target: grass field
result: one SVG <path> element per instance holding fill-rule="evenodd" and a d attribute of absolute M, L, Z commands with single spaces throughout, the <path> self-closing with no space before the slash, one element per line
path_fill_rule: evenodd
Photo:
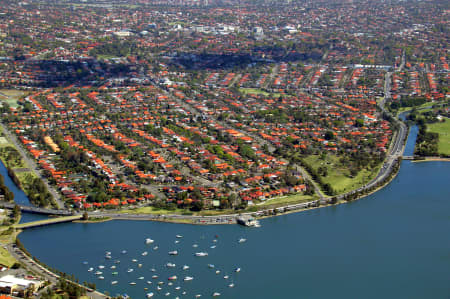
<path fill-rule="evenodd" d="M 308 202 L 318 199 L 318 197 L 316 196 L 307 195 L 299 194 L 294 194 L 296 195 L 292 195 L 277 197 L 270 199 L 269 199 L 262 203 L 255 205 L 259 208 L 260 207 L 266 209 L 274 208 L 279 207 L 286 205 Z"/>
<path fill-rule="evenodd" d="M 316 170 L 320 167 L 326 167 L 328 174 L 326 177 L 322 177 L 323 181 L 330 184 L 335 191 L 339 194 L 347 192 L 356 189 L 361 186 L 368 182 L 375 177 L 378 172 L 380 168 L 378 167 L 374 169 L 369 170 L 365 169 L 361 170 L 355 177 L 351 177 L 349 169 L 340 164 L 337 157 L 333 155 L 328 155 L 323 161 L 318 155 L 312 155 L 304 159 L 310 165 Z"/>
<path fill-rule="evenodd" d="M 0 265 L 3 265 L 7 267 L 11 267 L 16 261 L 9 253 L 7 250 L 2 247 L 0 247 Z"/>
<path fill-rule="evenodd" d="M 261 95 L 266 96 L 272 95 L 274 97 L 278 97 L 282 94 L 278 93 L 270 93 L 265 91 L 261 89 L 251 88 L 240 88 L 239 91 L 244 94 L 257 94 Z"/>
<path fill-rule="evenodd" d="M 440 122 L 432 124 L 427 124 L 427 130 L 430 132 L 434 132 L 439 134 L 438 152 L 441 154 L 450 155 L 450 119 L 445 119 L 445 122 Z"/>
<path fill-rule="evenodd" d="M 17 102 L 21 97 L 25 95 L 25 92 L 18 90 L 7 90 L 3 89 L 5 90 L 0 90 L 0 100 L 5 102 L 9 104 L 10 107 L 16 108 L 18 107 L 18 103 Z"/>

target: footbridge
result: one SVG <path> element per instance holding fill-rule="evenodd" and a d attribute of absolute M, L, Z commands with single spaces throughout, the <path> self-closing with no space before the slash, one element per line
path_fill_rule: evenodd
<path fill-rule="evenodd" d="M 82 215 L 74 215 L 72 216 L 66 216 L 54 218 L 43 220 L 24 223 L 18 224 L 13 225 L 13 228 L 18 229 L 23 229 L 35 227 L 44 226 L 54 224 L 67 222 L 71 222 L 76 220 L 80 220 L 82 217 Z"/>

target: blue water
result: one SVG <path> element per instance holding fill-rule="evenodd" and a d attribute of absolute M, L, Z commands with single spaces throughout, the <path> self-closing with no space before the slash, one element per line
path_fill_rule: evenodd
<path fill-rule="evenodd" d="M 26 230 L 19 237 L 30 252 L 50 266 L 75 275 L 81 281 L 93 281 L 101 291 L 107 291 L 111 294 L 126 293 L 133 298 L 144 298 L 145 292 L 153 291 L 158 299 L 170 291 L 170 298 L 177 296 L 191 298 L 198 293 L 208 298 L 216 290 L 226 298 L 450 298 L 450 215 L 450 188 L 447 181 L 450 176 L 450 164 L 443 162 L 414 163 L 404 160 L 398 175 L 387 187 L 372 195 L 356 202 L 261 220 L 262 227 L 250 229 L 235 225 L 221 226 L 199 226 L 152 222 L 120 221 L 92 224 L 63 224 Z M 104 280 L 100 280 L 86 269 L 103 265 Z M 416 129 L 412 128 L 405 155 L 413 150 Z M 160 248 L 155 251 L 143 242 L 150 236 Z M 167 285 L 167 277 L 177 274 L 178 280 L 172 287 Z M 188 284 L 179 280 L 186 275 L 194 276 L 194 280 Z M 193 252 L 208 251 L 208 257 L 194 257 Z M 115 259 L 121 260 L 116 270 L 109 269 Z M 160 292 L 155 290 L 157 281 L 165 282 Z M 160 277 L 156 280 L 151 279 L 153 266 Z M 180 254 L 174 257 L 167 254 L 171 250 L 179 250 Z M 176 268 L 170 269 L 164 266 L 168 262 L 176 263 Z M 111 251 L 113 259 L 105 259 L 105 251 Z M 192 268 L 188 271 L 180 270 L 184 263 Z M 248 239 L 243 244 L 236 241 L 241 237 Z M 233 271 L 234 267 L 243 268 L 239 274 Z M 232 280 L 236 284 L 233 289 L 227 287 Z M 182 286 L 180 292 L 173 289 L 178 285 Z M 119 271 L 118 277 L 110 274 L 114 271 Z M 118 285 L 110 285 L 113 280 L 119 281 Z M 228 280 L 223 279 L 224 274 L 231 275 Z M 177 239 L 175 234 L 182 234 L 183 238 Z M 182 289 L 187 292 L 186 296 L 181 296 Z M 132 273 L 126 273 L 129 268 L 135 269 Z M 214 263 L 214 270 L 206 266 Z M 154 281 L 151 285 L 146 285 L 147 280 Z M 126 255 L 121 254 L 121 250 L 128 250 Z M 214 244 L 218 245 L 214 250 L 209 247 Z M 216 269 L 220 270 L 221 274 L 214 274 Z M 195 243 L 199 244 L 198 248 L 191 247 Z M 140 255 L 147 250 L 148 256 Z M 142 268 L 138 268 L 137 263 L 142 263 Z M 128 282 L 137 282 L 134 287 Z M 131 262 L 134 257 L 138 262 Z"/>

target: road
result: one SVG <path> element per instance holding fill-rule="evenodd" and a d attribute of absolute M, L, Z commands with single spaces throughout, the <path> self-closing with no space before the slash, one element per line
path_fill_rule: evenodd
<path fill-rule="evenodd" d="M 12 256 L 29 270 L 33 272 L 38 274 L 45 279 L 51 282 L 52 286 L 56 284 L 59 278 L 59 275 L 53 273 L 42 266 L 38 264 L 24 253 L 14 244 L 7 244 L 6 248 Z M 105 299 L 109 297 L 101 293 L 96 291 L 92 292 L 87 291 L 86 295 L 91 298 L 96 299 Z M 86 286 L 78 285 L 80 286 L 86 289 Z"/>
<path fill-rule="evenodd" d="M 15 135 L 10 133 L 7 127 L 2 123 L 0 123 L 0 126 L 3 130 L 3 132 L 7 138 L 16 148 L 19 152 L 26 163 L 36 176 L 40 178 L 44 183 L 46 185 L 47 189 L 52 195 L 59 209 L 63 209 L 64 205 L 62 201 L 58 192 L 48 183 L 47 179 L 42 176 L 38 171 L 38 167 L 34 160 L 29 157 L 26 152 L 21 145 Z"/>

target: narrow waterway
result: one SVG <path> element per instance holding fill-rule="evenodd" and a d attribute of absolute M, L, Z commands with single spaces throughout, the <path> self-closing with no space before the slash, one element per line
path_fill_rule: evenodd
<path fill-rule="evenodd" d="M 415 163 L 403 160 L 398 176 L 386 187 L 372 195 L 356 202 L 261 220 L 262 227 L 250 229 L 238 226 L 199 226 L 153 222 L 117 221 L 93 224 L 63 224 L 26 230 L 19 237 L 31 253 L 49 265 L 76 276 L 82 281 L 95 282 L 99 290 L 115 294 L 127 293 L 133 298 L 144 298 L 146 293 L 153 292 L 155 297 L 190 298 L 199 293 L 208 299 L 214 291 L 221 293 L 224 298 L 447 298 L 450 294 L 450 239 L 448 235 L 450 228 L 450 188 L 448 184 L 450 168 L 447 162 Z M 412 127 L 405 154 L 412 153 L 417 129 Z M 207 251 L 208 257 L 194 257 L 194 252 Z M 170 285 L 167 277 L 174 275 L 179 278 Z M 146 237 L 155 240 L 150 246 L 144 243 Z M 183 282 L 184 276 L 193 276 L 193 281 Z M 172 250 L 178 250 L 177 257 L 167 254 Z M 185 264 L 191 266 L 187 271 L 180 268 Z M 111 252 L 111 259 L 104 257 L 107 251 Z M 246 242 L 238 243 L 240 237 L 247 238 Z M 174 268 L 166 267 L 169 262 L 175 264 Z M 157 282 L 164 282 L 158 291 Z M 241 268 L 239 274 L 233 270 L 237 267 Z M 184 237 L 176 238 L 177 233 Z M 95 276 L 96 271 L 103 272 Z"/>
<path fill-rule="evenodd" d="M 29 200 L 25 193 L 19 188 L 17 186 L 12 180 L 9 176 L 7 169 L 0 159 L 0 174 L 3 176 L 5 185 L 14 193 L 14 201 L 18 204 L 26 206 L 30 206 L 32 205 Z M 45 215 L 26 213 L 22 213 L 20 223 L 28 222 L 33 221 L 49 218 Z"/>

